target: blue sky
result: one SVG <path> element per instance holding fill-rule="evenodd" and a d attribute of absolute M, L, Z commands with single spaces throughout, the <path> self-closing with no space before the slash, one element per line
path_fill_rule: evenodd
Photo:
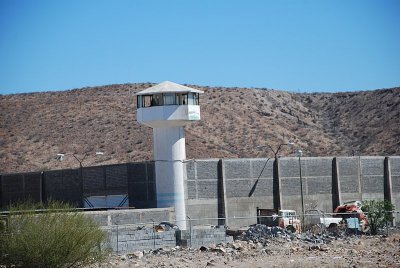
<path fill-rule="evenodd" d="M 80 87 L 123 83 L 175 81 L 173 82 L 209 86 L 259 87 L 300 92 L 327 92 L 368 90 L 400 86 L 400 0 L 355 1 L 271 1 L 267 0 L 253 1 L 214 1 L 153 1 L 49 0 L 0 0 L 0 94 L 71 89 Z"/>

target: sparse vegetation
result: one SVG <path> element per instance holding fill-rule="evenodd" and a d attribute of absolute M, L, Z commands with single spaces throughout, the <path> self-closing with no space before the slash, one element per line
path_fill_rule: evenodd
<path fill-rule="evenodd" d="M 363 201 L 363 210 L 368 213 L 367 214 L 371 234 L 376 235 L 379 227 L 382 227 L 389 223 L 390 226 L 389 222 L 393 221 L 393 216 L 391 212 L 392 211 L 394 210 L 394 205 L 390 202 L 386 200 L 370 200 L 366 201 Z"/>
<path fill-rule="evenodd" d="M 7 228 L 2 228 L 0 236 L 0 266 L 4 265 L 8 267 L 83 267 L 103 260 L 105 256 L 105 251 L 100 250 L 100 246 L 104 241 L 106 237 L 104 232 L 91 220 L 69 206 L 58 202 L 51 202 L 46 207 L 30 203 L 21 204 L 11 209 L 10 214 L 6 217 L 7 224 Z M 35 208 L 39 208 L 43 209 L 42 213 L 35 213 Z"/>

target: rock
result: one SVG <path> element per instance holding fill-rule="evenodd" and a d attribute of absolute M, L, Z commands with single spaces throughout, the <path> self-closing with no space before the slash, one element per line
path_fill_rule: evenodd
<path fill-rule="evenodd" d="M 232 244 L 232 248 L 236 250 L 241 250 L 242 248 L 242 244 L 239 242 L 233 242 Z"/>
<path fill-rule="evenodd" d="M 222 253 L 226 253 L 226 252 L 225 248 L 221 246 L 218 246 L 213 249 L 212 250 L 213 252 Z"/>
<path fill-rule="evenodd" d="M 205 252 L 203 251 L 208 251 L 208 250 L 205 246 L 201 246 L 200 249 L 200 251 Z"/>
<path fill-rule="evenodd" d="M 210 249 L 212 250 L 216 248 L 216 244 L 210 244 L 209 246 L 209 250 Z"/>
<path fill-rule="evenodd" d="M 323 251 L 329 251 L 329 247 L 320 247 L 320 249 L 318 250 Z"/>
<path fill-rule="evenodd" d="M 135 251 L 128 255 L 129 257 L 137 259 L 141 259 L 144 255 L 142 251 Z"/>
<path fill-rule="evenodd" d="M 311 245 L 313 246 L 309 246 L 309 251 L 316 250 L 320 250 L 320 246 L 318 245 Z"/>
<path fill-rule="evenodd" d="M 214 262 L 215 264 L 215 260 L 213 259 L 212 259 L 208 261 L 206 265 L 207 266 L 215 266 Z"/>

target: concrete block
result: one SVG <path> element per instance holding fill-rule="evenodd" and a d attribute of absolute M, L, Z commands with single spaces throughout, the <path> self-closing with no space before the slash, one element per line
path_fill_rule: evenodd
<path fill-rule="evenodd" d="M 333 158 L 329 157 L 304 157 L 306 158 L 301 158 L 302 169 L 302 173 L 304 177 L 318 177 L 327 176 L 332 177 L 332 164 Z"/>
<path fill-rule="evenodd" d="M 392 176 L 395 175 L 400 175 L 400 157 L 398 156 L 392 156 L 394 157 L 390 157 L 390 161 L 391 171 Z"/>
<path fill-rule="evenodd" d="M 362 181 L 362 190 L 363 194 L 366 193 L 382 193 L 383 195 L 384 189 L 384 179 L 383 175 L 379 175 L 381 176 L 363 176 Z"/>
<path fill-rule="evenodd" d="M 212 181 L 197 181 L 197 188 L 198 198 L 218 198 L 218 184 L 216 180 Z"/>
<path fill-rule="evenodd" d="M 281 190 L 283 197 L 284 200 L 286 195 L 287 196 L 300 195 L 301 190 L 300 185 L 300 178 L 282 178 L 281 181 Z M 303 179 L 303 192 L 305 192 L 306 186 L 306 179 Z"/>
<path fill-rule="evenodd" d="M 400 193 L 400 175 L 393 175 L 392 173 L 392 191 L 395 193 Z"/>
<path fill-rule="evenodd" d="M 286 158 L 281 158 L 279 161 L 279 165 L 280 177 L 283 178 L 299 177 L 300 171 L 299 167 L 299 163 L 298 158 L 288 158 L 284 157 Z M 302 164 L 305 160 L 306 162 L 305 158 L 302 158 Z"/>
<path fill-rule="evenodd" d="M 311 195 L 318 194 L 331 194 L 332 192 L 332 178 L 330 177 L 314 177 L 312 178 L 307 178 L 307 194 Z"/>
<path fill-rule="evenodd" d="M 196 199 L 197 197 L 196 193 L 197 193 L 196 185 L 196 181 L 187 181 L 187 198 L 190 199 Z"/>
<path fill-rule="evenodd" d="M 273 165 L 274 159 L 269 159 L 269 161 L 266 157 L 265 159 L 251 159 L 250 161 L 251 167 L 251 171 L 250 178 L 272 178 L 273 176 Z"/>
<path fill-rule="evenodd" d="M 227 180 L 226 183 L 226 190 L 227 196 L 228 198 L 235 197 L 249 197 L 250 192 L 256 180 L 254 179 L 236 179 L 234 180 Z"/>
<path fill-rule="evenodd" d="M 196 178 L 196 162 L 192 161 L 188 162 L 186 162 L 183 164 L 184 174 L 184 179 L 187 180 L 195 180 Z"/>
<path fill-rule="evenodd" d="M 384 169 L 384 157 L 361 157 L 361 172 L 362 176 L 369 175 L 383 175 Z"/>
<path fill-rule="evenodd" d="M 201 180 L 218 180 L 218 160 L 209 160 L 207 161 L 196 161 L 197 177 L 196 179 Z"/>
<path fill-rule="evenodd" d="M 250 171 L 251 167 L 250 164 L 250 160 L 246 159 L 230 159 L 228 160 L 224 160 L 225 172 L 225 179 L 230 180 L 228 179 L 243 178 L 247 178 L 251 177 L 251 173 Z"/>
<path fill-rule="evenodd" d="M 338 161 L 339 177 L 346 176 L 358 176 L 359 172 L 359 157 L 338 157 L 337 160 Z"/>
<path fill-rule="evenodd" d="M 141 214 L 133 213 L 121 213 L 117 214 L 113 214 L 112 217 L 112 223 L 115 225 L 117 225 L 132 224 L 141 222 L 140 215 Z"/>
<path fill-rule="evenodd" d="M 359 181 L 359 177 L 356 175 L 352 175 L 354 176 L 341 176 L 340 179 L 340 185 L 341 193 L 358 193 L 359 191 L 360 184 Z"/>
<path fill-rule="evenodd" d="M 262 196 L 273 196 L 273 180 L 272 178 L 266 179 L 261 179 L 261 178 L 258 180 L 252 180 L 252 182 L 254 182 L 251 189 L 254 187 L 254 191 L 252 195 L 251 196 L 261 197 Z"/>

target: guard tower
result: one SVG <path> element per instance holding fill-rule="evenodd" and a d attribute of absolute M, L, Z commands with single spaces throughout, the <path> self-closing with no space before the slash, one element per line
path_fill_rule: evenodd
<path fill-rule="evenodd" d="M 157 207 L 174 207 L 176 215 L 177 224 L 181 230 L 186 230 L 186 218 L 184 188 L 183 177 L 183 162 L 186 158 L 184 126 L 194 121 L 200 120 L 199 94 L 204 92 L 195 89 L 177 84 L 172 82 L 166 81 L 137 93 L 137 121 L 141 124 L 143 124 L 153 128 L 153 146 L 156 177 L 156 185 Z"/>

